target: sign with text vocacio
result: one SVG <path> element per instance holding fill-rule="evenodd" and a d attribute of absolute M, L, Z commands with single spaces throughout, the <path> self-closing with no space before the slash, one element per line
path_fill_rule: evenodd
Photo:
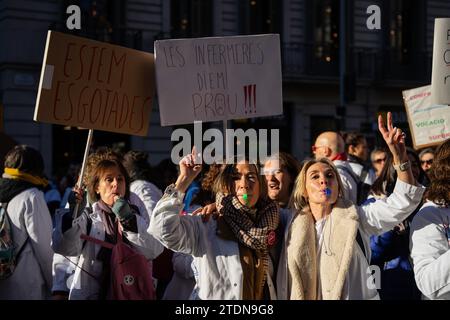
<path fill-rule="evenodd" d="M 408 120 L 413 140 L 414 148 L 418 149 L 429 146 L 433 146 L 439 144 L 450 137 L 450 106 L 433 104 L 431 86 L 431 85 L 403 91 L 403 98 L 408 117 Z"/>
<path fill-rule="evenodd" d="M 34 117 L 35 121 L 88 128 L 143 136 L 147 135 L 149 121 L 154 92 L 154 58 L 152 54 L 57 32 L 49 31 L 48 33 Z"/>
<path fill-rule="evenodd" d="M 155 57 L 158 100 L 160 108 L 161 122 L 162 126 L 193 123 L 195 121 L 216 121 L 241 118 L 249 118 L 282 114 L 282 84 L 279 34 L 265 35 L 222 37 L 155 41 Z"/>

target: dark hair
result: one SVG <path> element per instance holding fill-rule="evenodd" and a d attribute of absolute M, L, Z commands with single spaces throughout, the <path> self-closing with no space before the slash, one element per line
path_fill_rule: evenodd
<path fill-rule="evenodd" d="M 237 171 L 236 166 L 243 162 L 239 161 L 235 161 L 230 164 L 226 164 L 218 176 L 213 189 L 215 193 L 221 192 L 222 193 L 231 194 L 235 194 L 234 185 L 235 178 Z M 252 163 L 247 160 L 243 160 L 250 165 L 255 167 L 255 169 L 258 179 L 260 194 L 257 202 L 259 202 L 268 198 L 267 184 L 264 177 L 260 171 L 260 165 L 256 163 Z"/>
<path fill-rule="evenodd" d="M 165 190 L 167 186 L 176 181 L 178 174 L 178 168 L 176 164 L 174 164 L 170 158 L 160 160 L 160 163 L 156 166 L 154 168 L 152 176 L 150 180 L 161 190 Z"/>
<path fill-rule="evenodd" d="M 343 133 L 343 136 L 342 134 L 345 144 L 345 149 L 348 153 L 350 145 L 351 146 L 355 146 L 355 147 L 363 142 L 364 139 L 365 141 L 365 137 L 363 134 L 356 132 L 349 132 L 347 133 Z"/>
<path fill-rule="evenodd" d="M 280 167 L 286 169 L 291 178 L 291 184 L 289 187 L 289 193 L 292 193 L 296 178 L 301 170 L 302 167 L 298 160 L 291 155 L 291 154 L 284 152 L 280 152 L 279 155 Z"/>
<path fill-rule="evenodd" d="M 41 153 L 37 150 L 29 146 L 25 145 L 17 145 L 7 153 L 5 157 L 4 168 L 13 168 L 18 169 L 23 172 L 36 176 L 40 177 L 44 177 L 44 162 Z"/>
<path fill-rule="evenodd" d="M 288 153 L 284 152 L 279 152 L 265 159 L 264 164 L 270 161 L 274 160 L 278 160 L 280 168 L 286 170 L 289 175 L 291 179 L 291 183 L 288 188 L 289 188 L 289 194 L 291 194 L 293 190 L 296 178 L 301 170 L 302 165 L 295 157 Z"/>
<path fill-rule="evenodd" d="M 97 187 L 99 183 L 101 177 L 108 168 L 114 167 L 118 167 L 125 179 L 126 189 L 125 199 L 129 199 L 129 195 L 130 193 L 129 189 L 130 185 L 130 179 L 128 174 L 121 162 L 115 159 L 104 159 L 96 163 L 95 166 L 90 169 L 90 174 L 87 178 L 87 187 L 90 199 L 94 201 L 98 201 L 100 199 L 98 194 L 96 192 Z"/>
<path fill-rule="evenodd" d="M 144 152 L 140 151 L 131 150 L 125 154 L 123 158 L 123 162 L 122 162 L 130 177 L 131 182 L 137 180 L 144 180 L 148 181 L 151 180 L 151 167 L 148 161 L 148 154 Z"/>
<path fill-rule="evenodd" d="M 450 206 L 450 140 L 449 138 L 438 147 L 435 153 L 434 160 L 429 173 L 429 176 L 431 180 L 431 184 L 426 192 L 425 197 L 429 200 L 439 205 L 449 208 Z"/>
<path fill-rule="evenodd" d="M 382 170 L 378 178 L 376 179 L 371 188 L 371 192 L 376 195 L 388 195 L 393 192 L 396 183 L 397 177 L 397 173 L 393 166 L 393 158 L 391 152 L 386 152 L 386 160 Z M 419 174 L 417 178 L 418 182 L 424 185 L 428 185 L 427 177 L 420 165 L 420 162 L 417 153 L 411 148 L 407 147 L 406 150 L 408 155 L 412 155 L 415 159 L 419 170 Z"/>

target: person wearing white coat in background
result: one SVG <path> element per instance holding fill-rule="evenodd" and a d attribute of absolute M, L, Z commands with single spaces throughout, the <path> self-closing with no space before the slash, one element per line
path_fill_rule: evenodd
<path fill-rule="evenodd" d="M 346 299 L 379 299 L 376 288 L 371 282 L 369 265 L 370 255 L 369 236 L 389 230 L 407 217 L 420 202 L 424 191 L 423 187 L 417 186 L 409 166 L 402 131 L 392 127 L 392 114 L 388 112 L 388 129 L 385 128 L 380 116 L 379 121 L 379 128 L 394 158 L 394 162 L 398 166 L 398 179 L 394 191 L 390 197 L 365 204 L 361 206 L 356 206 L 344 197 L 343 188 L 336 167 L 327 159 L 323 158 L 305 163 L 297 179 L 291 203 L 294 212 L 286 230 L 285 241 L 279 263 L 277 279 L 277 293 L 279 299 L 333 300 Z M 362 241 L 363 249 L 358 243 L 358 234 Z"/>
<path fill-rule="evenodd" d="M 131 184 L 130 185 L 130 191 L 136 194 L 144 203 L 150 217 L 156 204 L 162 198 L 162 191 L 157 186 L 150 182 L 151 176 L 150 172 L 151 168 L 148 162 L 148 154 L 140 151 L 131 150 L 125 154 L 122 162 L 130 177 Z"/>
<path fill-rule="evenodd" d="M 436 151 L 432 167 L 428 173 L 431 180 L 431 184 L 428 189 L 425 195 L 426 202 L 415 216 L 412 222 L 410 232 L 411 238 L 410 245 L 416 283 L 422 294 L 422 299 L 441 299 L 450 300 L 450 182 L 450 138 L 439 146 Z"/>
<path fill-rule="evenodd" d="M 12 275 L 0 281 L 0 300 L 40 300 L 49 298 L 52 284 L 52 263 L 53 251 L 51 247 L 51 237 L 52 223 L 50 214 L 41 189 L 47 184 L 43 177 L 44 165 L 42 157 L 38 151 L 25 145 L 15 146 L 6 156 L 4 164 L 5 172 L 0 180 L 0 202 L 7 203 L 7 214 L 10 221 L 12 239 L 16 250 L 16 267 Z"/>

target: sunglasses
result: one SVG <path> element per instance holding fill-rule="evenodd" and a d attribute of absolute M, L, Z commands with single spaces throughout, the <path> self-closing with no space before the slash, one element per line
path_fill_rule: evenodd
<path fill-rule="evenodd" d="M 372 162 L 374 163 L 381 164 L 381 163 L 386 161 L 386 158 L 379 158 L 381 159 L 376 159 Z"/>
<path fill-rule="evenodd" d="M 433 161 L 432 159 L 428 160 L 421 160 L 420 162 L 421 164 L 425 164 L 425 163 L 429 165 L 430 165 L 434 162 Z"/>

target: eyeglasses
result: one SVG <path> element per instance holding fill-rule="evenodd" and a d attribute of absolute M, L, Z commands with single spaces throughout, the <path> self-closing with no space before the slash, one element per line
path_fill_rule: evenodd
<path fill-rule="evenodd" d="M 314 152 L 318 150 L 320 148 L 329 148 L 326 146 L 317 146 L 313 145 L 312 147 L 312 151 Z"/>
<path fill-rule="evenodd" d="M 431 165 L 433 163 L 433 159 L 429 159 L 431 160 L 421 160 L 420 162 L 421 164 L 425 164 L 425 163 L 429 165 Z"/>
<path fill-rule="evenodd" d="M 380 159 L 376 159 L 372 161 L 374 163 L 381 164 L 381 163 L 386 161 L 386 158 L 378 158 Z"/>

